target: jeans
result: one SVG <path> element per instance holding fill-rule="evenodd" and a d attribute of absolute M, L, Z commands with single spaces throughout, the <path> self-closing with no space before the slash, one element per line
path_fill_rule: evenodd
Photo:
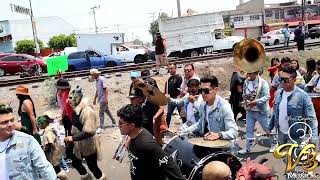
<path fill-rule="evenodd" d="M 174 103 L 168 103 L 167 107 L 167 111 L 166 118 L 168 128 L 169 128 L 171 120 L 171 118 L 172 114 L 176 107 L 177 108 L 180 115 L 181 110 L 183 107 L 176 106 L 176 104 Z M 185 120 L 184 116 L 183 118 L 182 116 L 183 120 L 184 122 Z"/>
<path fill-rule="evenodd" d="M 256 122 L 257 120 L 265 132 L 268 132 L 267 126 L 268 124 L 268 114 L 258 111 L 247 111 L 246 118 L 246 150 L 250 151 L 253 145 L 254 139 L 254 129 Z"/>
<path fill-rule="evenodd" d="M 285 46 L 289 47 L 290 37 L 284 37 L 284 46 Z"/>
<path fill-rule="evenodd" d="M 114 125 L 116 122 L 111 113 L 108 107 L 108 104 L 104 101 L 102 102 L 100 102 L 99 116 L 100 120 L 100 128 L 104 128 L 104 113 L 108 113 L 107 114 L 111 120 Z"/>
<path fill-rule="evenodd" d="M 84 156 L 85 159 L 88 167 L 95 177 L 96 179 L 100 179 L 102 177 L 102 173 L 97 164 L 97 153 L 96 153 L 89 156 Z M 77 158 L 74 156 L 72 163 L 72 166 L 78 171 L 80 175 L 85 175 L 87 174 L 87 170 L 86 169 L 82 164 L 82 160 Z"/>
<path fill-rule="evenodd" d="M 62 156 L 59 166 L 64 170 L 65 170 L 65 171 L 69 168 L 64 159 L 64 156 Z"/>

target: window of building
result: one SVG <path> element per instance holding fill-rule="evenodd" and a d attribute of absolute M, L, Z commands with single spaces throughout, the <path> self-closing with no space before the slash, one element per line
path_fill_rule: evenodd
<path fill-rule="evenodd" d="M 260 18 L 260 16 L 258 15 L 251 15 L 250 18 L 250 20 L 259 20 Z"/>
<path fill-rule="evenodd" d="M 280 19 L 284 19 L 284 9 L 280 9 L 280 13 L 279 11 L 280 15 Z"/>
<path fill-rule="evenodd" d="M 240 16 L 232 18 L 234 19 L 234 22 L 239 22 L 243 21 L 243 16 Z"/>
<path fill-rule="evenodd" d="M 265 17 L 273 17 L 273 11 L 268 9 L 266 9 L 265 12 Z"/>
<path fill-rule="evenodd" d="M 280 19 L 280 11 L 281 10 L 277 9 L 275 11 L 275 19 Z"/>

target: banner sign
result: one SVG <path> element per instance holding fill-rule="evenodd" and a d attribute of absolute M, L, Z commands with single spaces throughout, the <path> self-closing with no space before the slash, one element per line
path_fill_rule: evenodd
<path fill-rule="evenodd" d="M 68 70 L 68 64 L 67 57 L 66 55 L 64 56 L 59 56 L 47 58 L 46 61 L 47 66 L 48 76 L 55 75 L 57 75 L 58 70 L 60 69 L 60 70 L 64 71 Z"/>
<path fill-rule="evenodd" d="M 31 13 L 30 14 L 30 9 L 17 5 L 13 4 L 10 4 L 12 12 L 16 12 L 21 14 L 30 15 Z"/>

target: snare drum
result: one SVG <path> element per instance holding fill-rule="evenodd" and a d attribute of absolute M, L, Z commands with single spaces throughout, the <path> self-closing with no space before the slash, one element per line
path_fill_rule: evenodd
<path fill-rule="evenodd" d="M 315 110 L 316 116 L 318 123 L 319 124 L 320 124 L 319 119 L 320 121 L 320 94 L 318 93 L 309 93 L 309 95 L 311 99 Z M 318 124 L 318 133 L 320 133 L 320 127 Z"/>
<path fill-rule="evenodd" d="M 240 169 L 241 165 L 237 158 L 229 154 L 225 153 L 225 147 L 206 147 L 193 144 L 189 142 L 187 137 L 181 136 L 176 136 L 169 140 L 167 144 L 163 146 L 164 151 L 170 155 L 177 163 L 183 175 L 190 180 L 202 180 L 202 170 L 205 165 L 210 162 L 216 160 L 224 162 L 230 162 L 226 164 L 230 166 L 230 168 L 234 177 L 236 176 L 236 171 Z"/>

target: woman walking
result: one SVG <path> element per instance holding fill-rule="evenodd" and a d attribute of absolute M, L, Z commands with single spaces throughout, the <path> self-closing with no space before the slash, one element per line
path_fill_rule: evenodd
<path fill-rule="evenodd" d="M 21 118 L 21 124 L 22 126 L 21 131 L 31 135 L 41 144 L 41 140 L 39 135 L 36 123 L 36 113 L 35 109 L 34 104 L 30 96 L 29 90 L 27 87 L 23 86 L 18 86 L 16 89 L 16 95 L 19 100 L 19 106 L 18 113 Z"/>

